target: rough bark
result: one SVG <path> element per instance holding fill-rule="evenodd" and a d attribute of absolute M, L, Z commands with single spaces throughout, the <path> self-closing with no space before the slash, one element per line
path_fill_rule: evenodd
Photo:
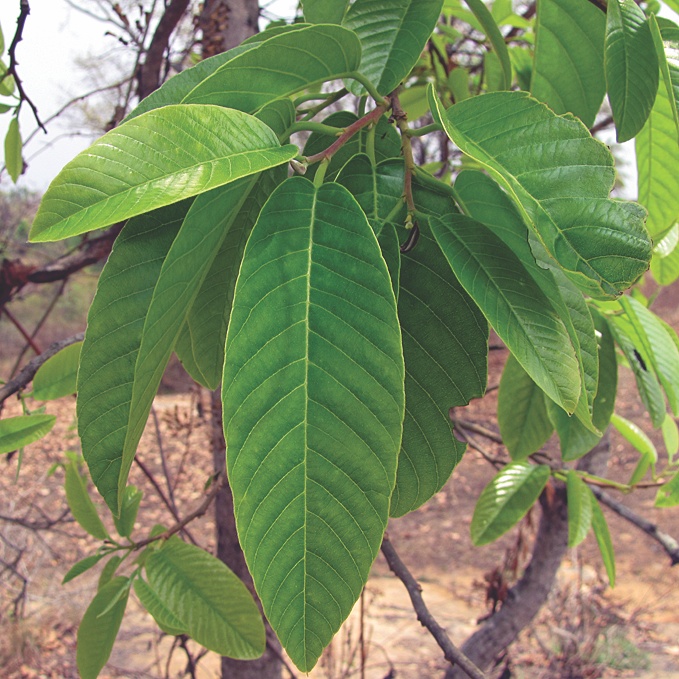
<path fill-rule="evenodd" d="M 227 565 L 243 581 L 253 594 L 259 605 L 252 580 L 237 536 L 232 494 L 228 483 L 222 486 L 215 498 L 215 516 L 217 551 L 216 556 Z M 279 679 L 282 675 L 282 665 L 279 658 L 280 644 L 266 621 L 267 647 L 262 657 L 252 661 L 241 661 L 223 657 L 221 663 L 222 679 Z M 212 425 L 212 448 L 213 462 L 215 470 L 225 472 L 225 444 L 222 426 L 222 412 L 219 392 L 215 391 L 211 395 Z"/>
<path fill-rule="evenodd" d="M 566 492 L 563 484 L 550 482 L 540 499 L 542 513 L 530 563 L 518 583 L 510 589 L 502 608 L 485 622 L 462 646 L 461 651 L 482 671 L 488 670 L 498 655 L 513 642 L 524 628 L 529 625 L 547 600 L 554 583 L 557 572 L 567 551 L 568 527 Z M 578 468 L 600 476 L 605 476 L 610 445 L 607 431 L 600 443 L 580 461 Z M 457 667 L 451 667 L 446 671 L 444 679 L 465 679 L 467 675 Z"/>
<path fill-rule="evenodd" d="M 244 40 L 258 32 L 259 4 L 258 0 L 205 0 L 198 24 L 203 34 L 202 39 L 202 58 L 207 58 L 223 52 L 237 46 Z"/>

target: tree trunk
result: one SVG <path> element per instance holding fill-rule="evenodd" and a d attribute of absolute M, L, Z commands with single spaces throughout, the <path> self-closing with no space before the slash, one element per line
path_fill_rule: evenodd
<path fill-rule="evenodd" d="M 227 565 L 243 581 L 253 594 L 261 610 L 261 605 L 256 595 L 251 577 L 246 565 L 245 559 L 237 537 L 232 495 L 229 485 L 225 484 L 218 493 L 215 499 L 215 515 L 217 550 L 216 556 Z M 256 660 L 244 661 L 223 657 L 221 663 L 222 679 L 279 679 L 283 670 L 279 657 L 280 645 L 266 619 L 267 647 L 262 657 Z M 211 394 L 212 428 L 212 450 L 214 469 L 225 474 L 225 444 L 222 425 L 222 412 L 219 390 Z"/>
<path fill-rule="evenodd" d="M 199 27 L 202 31 L 202 58 L 207 58 L 223 52 L 237 46 L 246 39 L 258 32 L 259 6 L 258 0 L 205 0 L 199 20 Z"/>
<path fill-rule="evenodd" d="M 567 550 L 568 534 L 568 522 L 565 484 L 550 482 L 540 498 L 542 513 L 530 563 L 521 579 L 510 591 L 500 610 L 487 620 L 482 627 L 464 642 L 461 650 L 482 671 L 489 669 L 498 655 L 513 642 L 524 628 L 529 625 L 547 600 L 559 568 Z M 606 432 L 600 442 L 585 456 L 581 459 L 578 468 L 605 477 L 610 444 L 609 433 Z M 443 679 L 467 679 L 467 675 L 457 667 L 449 667 Z"/>

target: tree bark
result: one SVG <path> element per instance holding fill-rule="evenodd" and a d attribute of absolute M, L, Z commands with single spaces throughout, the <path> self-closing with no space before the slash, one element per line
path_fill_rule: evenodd
<path fill-rule="evenodd" d="M 216 556 L 222 561 L 244 582 L 255 598 L 261 610 L 261 605 L 255 591 L 237 535 L 232 494 L 227 482 L 219 491 L 215 498 L 215 516 L 217 551 Z M 262 657 L 256 660 L 244 661 L 223 657 L 221 661 L 221 671 L 223 679 L 279 679 L 282 675 L 282 665 L 279 658 L 280 645 L 266 619 L 267 647 Z M 219 390 L 211 393 L 212 450 L 214 469 L 226 474 L 225 443 L 222 425 L 222 411 Z"/>
<path fill-rule="evenodd" d="M 258 32 L 259 6 L 258 0 L 205 0 L 199 20 L 199 27 L 202 31 L 202 55 L 204 59 L 231 49 Z"/>

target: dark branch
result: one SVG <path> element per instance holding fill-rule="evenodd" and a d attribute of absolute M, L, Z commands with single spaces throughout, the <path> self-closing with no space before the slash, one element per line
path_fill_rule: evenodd
<path fill-rule="evenodd" d="M 423 626 L 429 631 L 443 652 L 446 659 L 452 665 L 456 665 L 464 671 L 471 679 L 485 679 L 486 675 L 480 670 L 452 643 L 445 630 L 435 619 L 429 611 L 423 599 L 421 592 L 421 587 L 400 558 L 386 534 L 382 543 L 381 550 L 391 570 L 403 583 L 407 590 L 418 619 Z"/>

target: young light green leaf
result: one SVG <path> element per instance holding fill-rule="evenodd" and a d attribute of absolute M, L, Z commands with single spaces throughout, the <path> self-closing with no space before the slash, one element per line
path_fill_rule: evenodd
<path fill-rule="evenodd" d="M 223 393 L 228 475 L 234 496 L 237 526 L 243 549 L 267 617 L 289 655 L 302 671 L 310 670 L 359 597 L 383 537 L 395 477 L 404 410 L 404 368 L 396 306 L 389 275 L 372 228 L 352 195 L 343 186 L 329 182 L 317 188 L 303 177 L 292 177 L 278 187 L 264 207 L 246 247 L 236 288 L 226 344 Z"/>
<path fill-rule="evenodd" d="M 13 182 L 16 183 L 23 170 L 22 146 L 22 142 L 18 119 L 15 115 L 11 120 L 4 140 L 5 165 L 10 176 Z"/>
<path fill-rule="evenodd" d="M 500 72 L 501 76 L 497 89 L 502 90 L 506 90 L 510 88 L 512 83 L 512 74 L 511 63 L 506 43 L 504 38 L 495 20 L 483 0 L 464 0 L 478 21 L 491 44 L 501 66 Z"/>
<path fill-rule="evenodd" d="M 119 517 L 114 517 L 114 523 L 117 531 L 120 536 L 129 538 L 133 530 L 140 503 L 144 493 L 133 485 L 130 485 L 125 488 L 120 505 L 120 513 Z"/>
<path fill-rule="evenodd" d="M 568 470 L 566 480 L 569 536 L 568 537 L 568 547 L 574 547 L 580 544 L 586 537 L 592 524 L 593 513 L 592 504 L 593 500 L 591 492 L 585 483 L 574 470 Z"/>
<path fill-rule="evenodd" d="M 78 367 L 82 342 L 77 342 L 64 348 L 45 362 L 38 370 L 33 379 L 33 398 L 44 401 L 55 399 L 75 393 Z"/>
<path fill-rule="evenodd" d="M 649 460 L 651 464 L 655 464 L 658 459 L 658 454 L 654 444 L 641 428 L 634 423 L 614 413 L 611 418 L 611 423 L 618 431 L 641 455 Z"/>
<path fill-rule="evenodd" d="M 102 559 L 107 555 L 104 554 L 93 554 L 79 561 L 71 567 L 62 580 L 62 585 L 74 579 L 93 567 Z"/>
<path fill-rule="evenodd" d="M 667 414 L 662 424 L 661 428 L 664 444 L 671 464 L 679 451 L 679 429 L 675 420 L 668 414 Z"/>
<path fill-rule="evenodd" d="M 432 219 L 432 228 L 434 235 L 456 276 L 518 361 L 539 387 L 552 399 L 569 412 L 574 412 L 579 399 L 581 388 L 579 365 L 566 327 L 541 289 L 527 273 L 520 261 L 490 229 L 464 215 L 448 215 L 445 220 Z"/>
<path fill-rule="evenodd" d="M 665 286 L 670 285 L 679 278 L 679 224 L 675 224 L 659 242 L 654 246 L 653 253 L 653 258 L 651 264 L 651 271 L 656 281 L 661 285 Z"/>
<path fill-rule="evenodd" d="M 606 91 L 606 83 L 604 69 L 604 41 L 606 20 L 605 13 L 587 0 L 540 0 L 537 4 L 536 39 L 530 91 L 539 100 L 545 103 L 556 113 L 561 114 L 569 112 L 580 118 L 587 127 L 591 127 L 600 108 Z"/>
<path fill-rule="evenodd" d="M 134 590 L 141 604 L 154 619 L 162 631 L 169 635 L 176 636 L 183 634 L 188 634 L 187 626 L 169 609 L 155 591 L 150 586 L 146 581 L 140 577 L 135 579 L 134 584 Z"/>
<path fill-rule="evenodd" d="M 498 423 L 503 442 L 513 460 L 522 460 L 540 449 L 553 432 L 554 427 L 547 414 L 544 392 L 538 387 L 515 358 L 510 354 L 507 358 L 499 386 L 497 411 Z"/>
<path fill-rule="evenodd" d="M 164 545 L 149 556 L 145 565 L 149 587 L 173 617 L 167 616 L 166 612 L 151 603 L 152 615 L 159 614 L 163 623 L 175 628 L 184 629 L 196 642 L 221 655 L 245 660 L 259 657 L 265 649 L 265 630 L 258 608 L 247 588 L 225 564 L 203 550 L 172 536 Z"/>
<path fill-rule="evenodd" d="M 359 70 L 375 85 L 379 93 L 385 95 L 395 89 L 402 80 L 406 78 L 417 62 L 437 22 L 442 10 L 443 0 L 389 0 L 386 4 L 381 0 L 355 0 L 349 8 L 344 18 L 343 25 L 357 34 L 362 46 L 362 58 Z M 358 84 L 351 88 L 355 95 L 363 92 L 363 87 Z"/>
<path fill-rule="evenodd" d="M 56 417 L 48 414 L 32 414 L 0 419 L 0 454 L 12 452 L 42 438 L 50 432 L 56 421 Z"/>
<path fill-rule="evenodd" d="M 281 148 L 275 134 L 259 120 L 242 112 L 215 106 L 177 105 L 155 110 L 132 119 L 109 132 L 67 164 L 47 190 L 32 226 L 30 238 L 36 242 L 58 240 L 108 225 L 196 195 L 288 161 L 296 155 L 298 149 L 290 144 Z"/>
<path fill-rule="evenodd" d="M 673 507 L 679 505 L 679 473 L 677 473 L 666 483 L 658 489 L 654 504 L 657 507 Z"/>
<path fill-rule="evenodd" d="M 0 95 L 5 96 L 10 96 L 14 93 L 16 86 L 14 75 L 5 75 L 8 69 L 5 63 L 0 59 L 0 77 L 2 78 L 0 81 Z"/>
<path fill-rule="evenodd" d="M 79 672 L 82 679 L 96 679 L 108 660 L 123 618 L 127 602 L 129 591 L 126 587 L 127 579 L 122 577 L 117 577 L 100 590 L 94 598 L 87 609 L 78 629 L 76 659 Z M 121 598 L 121 587 L 125 587 L 124 593 Z M 109 605 L 115 601 L 113 607 Z"/>
<path fill-rule="evenodd" d="M 617 131 L 617 142 L 623 142 L 633 138 L 643 127 L 654 103 L 659 83 L 659 65 L 652 35 L 646 16 L 633 0 L 612 0 L 608 3 L 605 46 L 606 79 L 609 99 Z"/>
<path fill-rule="evenodd" d="M 118 555 L 114 554 L 107 561 L 101 571 L 98 582 L 98 590 L 100 590 L 112 580 L 119 566 L 122 562 L 122 557 Z"/>
<path fill-rule="evenodd" d="M 86 478 L 81 475 L 76 462 L 70 461 L 65 468 L 65 488 L 67 503 L 75 520 L 87 533 L 100 540 L 106 540 L 109 536 L 88 493 Z"/>
<path fill-rule="evenodd" d="M 545 465 L 536 465 L 526 462 L 514 462 L 503 468 L 482 491 L 477 501 L 471 523 L 471 538 L 474 545 L 478 546 L 490 543 L 509 530 L 523 518 L 542 492 L 550 477 L 550 468 Z"/>
<path fill-rule="evenodd" d="M 349 0 L 302 0 L 302 6 L 305 20 L 310 23 L 315 24 L 341 24 L 349 4 Z"/>
<path fill-rule="evenodd" d="M 607 198 L 615 179 L 613 159 L 607 147 L 592 138 L 582 123 L 570 116 L 558 116 L 524 92 L 495 92 L 463 101 L 444 111 L 435 91 L 430 86 L 429 97 L 434 118 L 464 153 L 480 163 L 503 185 L 548 252 L 582 291 L 597 298 L 615 297 L 634 282 L 647 268 L 651 254 L 651 243 L 643 224 L 645 212 L 638 204 Z"/>
<path fill-rule="evenodd" d="M 615 587 L 616 571 L 614 550 L 608 526 L 604 515 L 595 496 L 592 494 L 591 500 L 592 516 L 592 528 L 597 541 L 607 574 L 610 586 Z"/>

